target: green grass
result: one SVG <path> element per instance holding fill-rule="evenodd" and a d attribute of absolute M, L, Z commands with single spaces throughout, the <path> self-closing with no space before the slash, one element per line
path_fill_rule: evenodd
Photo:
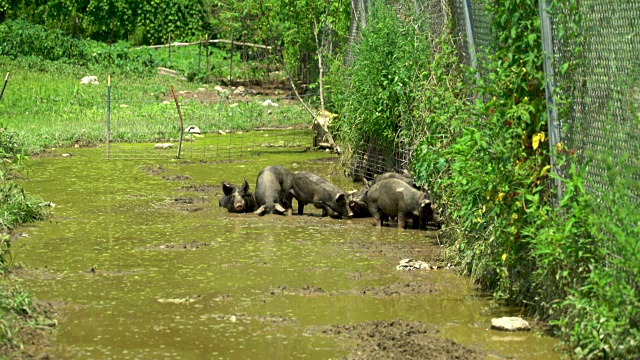
<path fill-rule="evenodd" d="M 0 283 L 0 358 L 22 358 L 25 343 L 33 344 L 43 341 L 43 337 L 50 329 L 56 325 L 56 322 L 48 318 L 46 313 L 35 303 L 31 295 L 18 286 L 2 280 Z"/>
<path fill-rule="evenodd" d="M 29 153 L 36 153 L 46 148 L 67 146 L 77 143 L 88 144 L 106 141 L 107 102 L 107 74 L 91 72 L 79 67 L 55 63 L 42 65 L 42 61 L 32 61 L 43 66 L 33 71 L 30 59 L 13 60 L 0 57 L 0 71 L 4 74 L 8 71 L 12 74 L 3 98 L 0 102 L 0 120 L 10 129 L 16 132 L 23 148 Z M 112 141 L 140 142 L 169 140 L 178 136 L 178 115 L 171 96 L 171 85 L 175 87 L 176 92 L 185 91 L 197 92 L 200 87 L 213 92 L 213 86 L 166 77 L 116 74 L 111 79 L 111 121 L 115 128 L 111 136 Z M 277 107 L 260 105 L 264 98 L 254 97 L 239 99 L 228 99 L 224 97 L 217 101 L 180 100 L 186 126 L 192 124 L 196 125 L 204 132 L 233 129 L 246 131 L 258 127 L 273 127 L 297 124 L 311 124 L 311 119 L 301 106 L 290 102 Z M 100 85 L 81 85 L 78 80 L 87 75 L 97 75 Z M 162 104 L 168 99 L 169 103 Z"/>

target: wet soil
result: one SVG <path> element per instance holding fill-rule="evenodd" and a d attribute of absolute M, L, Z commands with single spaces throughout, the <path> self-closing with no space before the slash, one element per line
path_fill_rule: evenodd
<path fill-rule="evenodd" d="M 90 162 L 77 155 L 77 169 L 69 162 L 34 162 L 34 172 L 48 175 L 28 181 L 31 189 L 58 204 L 55 221 L 27 228 L 15 244 L 17 253 L 29 268 L 18 275 L 42 298 L 76 306 L 65 311 L 51 356 L 65 358 L 132 358 L 257 358 L 440 359 L 473 359 L 486 357 L 485 346 L 493 356 L 535 359 L 527 353 L 540 350 L 546 359 L 552 342 L 542 342 L 527 333 L 517 344 L 534 344 L 521 350 L 507 341 L 493 340 L 485 327 L 492 313 L 488 300 L 475 293 L 468 281 L 457 276 L 453 269 L 402 271 L 395 269 L 400 260 L 409 258 L 442 265 L 443 248 L 437 245 L 435 232 L 372 227 L 372 219 L 332 219 L 320 216 L 320 210 L 307 206 L 302 216 L 235 214 L 217 206 L 222 179 L 238 184 L 245 177 L 253 180 L 263 166 L 280 163 L 293 170 L 315 171 L 344 189 L 355 185 L 336 171 L 335 158 L 323 154 L 299 153 L 287 158 L 265 158 L 220 163 L 178 162 L 143 164 L 120 162 Z"/>
<path fill-rule="evenodd" d="M 455 342 L 449 339 L 442 339 L 438 334 L 438 330 L 421 322 L 413 322 L 397 320 L 393 321 L 373 321 L 352 325 L 334 325 L 323 331 L 326 334 L 342 337 L 352 342 L 347 347 L 349 353 L 345 359 L 435 359 L 439 360 L 458 359 L 472 360 L 474 359 L 486 359 L 486 354 L 482 351 Z"/>

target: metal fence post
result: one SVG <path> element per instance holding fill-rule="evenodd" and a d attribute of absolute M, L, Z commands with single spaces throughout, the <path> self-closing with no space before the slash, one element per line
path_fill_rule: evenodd
<path fill-rule="evenodd" d="M 107 99 L 107 120 L 106 141 L 106 155 L 108 161 L 110 157 L 110 136 L 111 114 L 110 106 L 111 100 L 111 92 L 110 75 L 108 75 Z"/>
<path fill-rule="evenodd" d="M 560 141 L 560 126 L 559 126 L 557 109 L 554 98 L 555 81 L 553 63 L 553 49 L 551 20 L 548 13 L 549 5 L 549 0 L 539 0 L 539 9 L 541 24 L 541 35 L 543 52 L 544 54 L 543 65 L 545 76 L 545 93 L 547 108 L 547 118 L 550 152 L 550 164 L 554 173 L 558 174 L 558 169 L 555 156 L 556 146 Z M 562 189 L 560 179 L 554 179 L 554 183 L 557 190 L 557 204 L 559 204 L 562 197 Z"/>
<path fill-rule="evenodd" d="M 471 3 L 467 0 L 462 0 L 463 4 L 463 9 L 465 21 L 466 34 L 469 54 L 470 58 L 471 65 L 476 71 L 476 78 L 479 78 L 479 74 L 477 71 L 476 52 L 475 45 L 475 41 L 472 21 L 471 14 L 472 12 L 471 7 Z"/>

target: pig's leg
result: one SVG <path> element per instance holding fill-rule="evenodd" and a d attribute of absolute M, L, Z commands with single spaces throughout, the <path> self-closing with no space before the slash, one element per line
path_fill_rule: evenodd
<path fill-rule="evenodd" d="M 397 225 L 398 229 L 404 229 L 406 220 L 405 215 L 405 214 L 401 212 L 398 214 L 398 218 Z"/>

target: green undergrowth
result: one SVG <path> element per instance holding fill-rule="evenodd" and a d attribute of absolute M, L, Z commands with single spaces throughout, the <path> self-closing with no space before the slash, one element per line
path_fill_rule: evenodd
<path fill-rule="evenodd" d="M 400 8 L 377 3 L 356 50 L 352 66 L 328 81 L 332 89 L 332 101 L 340 116 L 333 126 L 340 140 L 349 144 L 380 140 L 391 146 L 418 144 L 413 161 L 413 174 L 418 182 L 426 185 L 446 220 L 447 253 L 463 273 L 494 294 L 495 301 L 522 307 L 524 313 L 549 322 L 572 356 L 591 359 L 636 358 L 639 352 L 640 304 L 638 277 L 640 266 L 638 235 L 639 211 L 634 195 L 638 193 L 637 159 L 622 159 L 612 147 L 600 154 L 590 154 L 562 143 L 550 147 L 548 136 L 541 35 L 538 2 L 534 0 L 504 1 L 486 1 L 486 10 L 491 13 L 493 41 L 487 48 L 478 48 L 478 69 L 468 69 L 461 63 L 455 40 L 449 33 L 430 38 L 421 34 L 418 18 L 402 14 Z M 579 2 L 552 2 L 556 34 L 575 45 L 564 63 L 554 65 L 563 79 L 571 79 L 582 64 L 577 60 L 581 52 Z M 572 99 L 561 97 L 580 81 L 558 81 L 557 103 L 560 119 L 572 111 Z M 588 175 L 596 165 L 607 175 L 606 193 L 596 193 Z M 621 143 L 637 144 L 638 119 L 624 133 L 626 137 Z M 621 94 L 633 94 L 635 89 L 620 84 Z M 551 169 L 551 155 L 556 158 L 557 169 Z"/>
<path fill-rule="evenodd" d="M 266 50 L 259 48 L 241 48 L 236 47 L 232 57 L 229 45 L 220 43 L 212 43 L 208 46 L 198 45 L 177 47 L 151 48 L 144 46 L 133 46 L 130 42 L 120 41 L 112 44 L 86 39 L 78 39 L 67 35 L 60 30 L 51 29 L 21 20 L 8 20 L 0 24 L 0 55 L 26 62 L 32 68 L 47 70 L 51 67 L 51 63 L 80 66 L 91 72 L 108 72 L 113 74 L 140 75 L 156 73 L 158 67 L 171 68 L 190 81 L 213 82 L 222 79 L 250 80 L 261 82 L 283 80 L 275 72 L 277 66 Z"/>
<path fill-rule="evenodd" d="M 50 333 L 52 328 L 56 326 L 56 321 L 50 319 L 50 314 L 42 309 L 42 307 L 36 304 L 32 295 L 17 285 L 5 280 L 0 280 L 0 358 L 15 359 L 31 357 L 26 350 L 28 346 L 45 346 L 47 337 Z"/>
<path fill-rule="evenodd" d="M 281 106 L 261 106 L 266 97 L 252 96 L 236 98 L 229 93 L 219 94 L 212 86 L 183 81 L 174 78 L 140 75 L 115 74 L 111 78 L 111 142 L 144 142 L 168 140 L 177 138 L 179 133 L 179 119 L 171 89 L 173 85 L 179 98 L 185 126 L 196 125 L 205 133 L 225 129 L 247 130 L 263 127 L 278 127 L 309 122 L 309 116 L 302 107 L 290 101 L 272 100 Z M 12 73 L 0 106 L 0 114 L 5 125 L 17 134 L 20 142 L 27 154 L 36 153 L 46 148 L 69 146 L 75 144 L 94 144 L 106 141 L 107 109 L 107 72 L 89 72 L 86 68 L 51 62 L 34 72 L 29 64 L 29 59 L 23 58 L 15 60 L 0 56 L 0 71 Z M 98 76 L 99 85 L 80 84 L 80 79 L 88 75 Z M 181 90 L 190 93 L 180 94 Z"/>
<path fill-rule="evenodd" d="M 42 220 L 45 216 L 45 212 L 38 199 L 28 196 L 20 185 L 16 184 L 13 179 L 24 176 L 28 157 L 24 155 L 24 151 L 15 133 L 6 129 L 4 125 L 0 124 L 0 293 L 0 358 L 22 358 L 25 340 L 33 341 L 46 328 L 53 324 L 47 317 L 35 304 L 30 294 L 9 282 L 8 277 L 16 265 L 11 249 L 12 242 L 11 231 L 20 224 Z"/>

